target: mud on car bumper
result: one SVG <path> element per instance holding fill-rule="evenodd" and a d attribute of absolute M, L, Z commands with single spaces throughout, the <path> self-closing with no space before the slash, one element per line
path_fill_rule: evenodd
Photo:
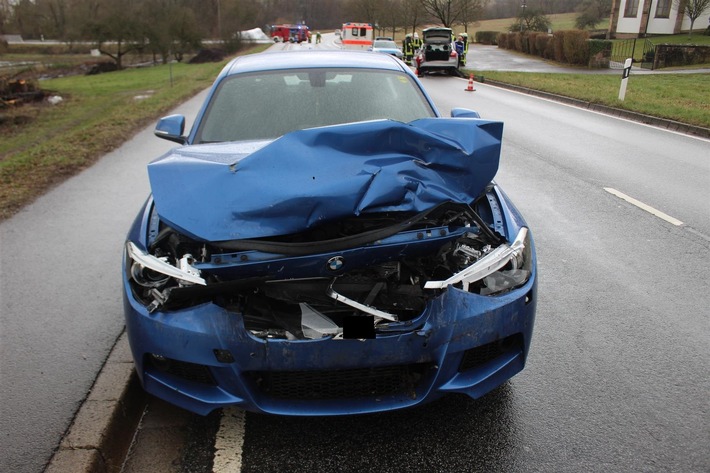
<path fill-rule="evenodd" d="M 286 415 L 334 415 L 368 413 L 410 407 L 436 399 L 447 393 L 461 393 L 478 399 L 523 369 L 530 345 L 536 304 L 536 275 L 532 274 L 525 286 L 500 296 L 486 297 L 449 287 L 429 303 L 421 316 L 410 324 L 412 329 L 364 340 L 321 339 L 307 340 L 259 339 L 246 330 L 240 316 L 210 303 L 180 311 L 148 313 L 133 297 L 125 279 L 124 301 L 128 333 L 139 377 L 146 391 L 188 410 L 204 415 L 217 408 L 235 405 L 250 411 Z"/>

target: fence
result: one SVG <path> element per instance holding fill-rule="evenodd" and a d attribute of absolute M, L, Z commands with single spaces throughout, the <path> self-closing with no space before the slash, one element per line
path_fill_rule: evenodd
<path fill-rule="evenodd" d="M 641 39 L 632 39 L 620 41 L 615 41 L 612 47 L 612 51 L 610 61 L 610 68 L 615 69 L 623 69 L 626 58 L 633 58 L 634 63 L 637 63 L 640 67 L 653 70 L 654 66 L 655 45 L 647 39 L 639 38 Z"/>

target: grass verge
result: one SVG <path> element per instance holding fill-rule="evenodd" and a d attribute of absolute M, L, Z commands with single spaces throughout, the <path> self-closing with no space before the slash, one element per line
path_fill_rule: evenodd
<path fill-rule="evenodd" d="M 4 125 L 0 132 L 3 137 L 0 141 L 0 220 L 4 220 L 63 180 L 89 166 L 106 153 L 118 147 L 135 132 L 210 85 L 227 60 L 218 63 L 192 64 L 181 63 L 134 69 L 89 76 L 74 76 L 40 81 L 42 89 L 63 98 L 62 102 L 57 105 L 30 106 L 21 112 L 28 115 L 21 125 Z M 249 50 L 245 54 L 262 51 L 271 45 L 261 45 Z M 4 114 L 18 111 L 0 109 Z"/>
<path fill-rule="evenodd" d="M 487 79 L 547 92 L 595 103 L 677 121 L 687 124 L 710 128 L 710 74 L 672 74 L 630 75 L 624 102 L 618 100 L 619 90 L 621 83 L 621 72 L 617 75 L 537 73 L 487 71 L 473 73 Z"/>

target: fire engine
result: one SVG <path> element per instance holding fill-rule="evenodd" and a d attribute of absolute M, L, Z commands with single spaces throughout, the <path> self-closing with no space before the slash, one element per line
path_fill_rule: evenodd
<path fill-rule="evenodd" d="M 309 32 L 309 28 L 303 24 L 294 25 L 288 24 L 284 24 L 280 25 L 271 25 L 271 36 L 274 42 L 295 42 L 299 43 L 308 40 Z"/>
<path fill-rule="evenodd" d="M 359 23 L 349 22 L 343 24 L 341 34 L 342 47 L 345 49 L 360 49 L 367 50 L 373 47 L 373 26 L 369 23 Z"/>

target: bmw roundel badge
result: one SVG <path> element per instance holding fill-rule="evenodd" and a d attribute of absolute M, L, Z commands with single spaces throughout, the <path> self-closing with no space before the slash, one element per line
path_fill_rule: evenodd
<path fill-rule="evenodd" d="M 340 256 L 335 256 L 337 257 L 333 257 L 328 260 L 327 265 L 328 269 L 332 271 L 336 271 L 340 270 L 343 266 L 344 265 L 344 261 L 342 257 Z"/>

